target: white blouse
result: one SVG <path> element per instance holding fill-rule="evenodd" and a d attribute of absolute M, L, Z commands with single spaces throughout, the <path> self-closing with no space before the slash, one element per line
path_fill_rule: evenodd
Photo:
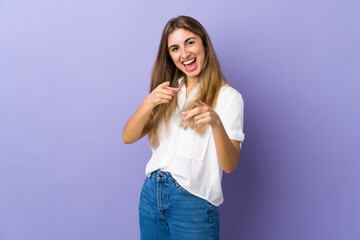
<path fill-rule="evenodd" d="M 161 126 L 158 148 L 152 149 L 152 156 L 147 165 L 145 172 L 149 178 L 152 172 L 158 170 L 166 171 L 170 172 L 176 181 L 189 192 L 208 201 L 218 207 L 223 201 L 223 196 L 221 184 L 223 170 L 218 162 L 214 140 L 210 125 L 204 134 L 200 136 L 193 130 L 189 128 L 185 130 L 179 127 L 179 115 L 186 101 L 192 101 L 195 95 L 199 85 L 196 86 L 186 99 L 186 87 L 184 83 L 178 93 L 178 106 L 174 112 L 170 120 L 167 131 L 165 129 L 165 125 L 163 122 Z M 243 142 L 245 137 L 243 131 L 243 114 L 244 106 L 243 99 L 240 93 L 229 85 L 227 84 L 221 88 L 215 109 L 221 120 L 229 138 L 238 141 Z M 182 77 L 179 82 L 183 81 Z"/>

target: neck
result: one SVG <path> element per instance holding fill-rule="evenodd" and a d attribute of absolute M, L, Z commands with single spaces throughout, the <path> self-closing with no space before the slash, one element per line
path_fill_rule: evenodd
<path fill-rule="evenodd" d="M 186 97 L 188 97 L 190 93 L 195 87 L 198 83 L 199 83 L 200 79 L 199 77 L 195 78 L 190 78 L 186 77 Z"/>
<path fill-rule="evenodd" d="M 186 84 L 187 88 L 191 88 L 191 89 L 193 88 L 199 83 L 200 79 L 199 77 L 186 77 Z"/>

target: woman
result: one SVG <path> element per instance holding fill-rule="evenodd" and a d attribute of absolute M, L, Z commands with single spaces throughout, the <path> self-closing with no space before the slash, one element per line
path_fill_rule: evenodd
<path fill-rule="evenodd" d="M 218 207 L 223 201 L 221 182 L 223 171 L 230 173 L 236 168 L 244 135 L 242 130 L 243 122 L 243 100 L 241 95 L 227 83 L 223 75 L 208 35 L 202 25 L 195 19 L 185 16 L 180 16 L 170 20 L 166 25 L 163 31 L 156 61 L 152 72 L 150 93 L 126 124 L 123 134 L 123 142 L 132 143 L 140 139 L 147 134 L 151 145 L 153 154 L 146 167 L 146 177 L 141 194 L 139 208 L 141 239 L 198 239 L 219 239 L 219 216 Z"/>

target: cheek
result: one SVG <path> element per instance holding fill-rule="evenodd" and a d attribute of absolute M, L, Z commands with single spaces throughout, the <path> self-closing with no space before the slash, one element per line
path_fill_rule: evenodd
<path fill-rule="evenodd" d="M 177 54 L 170 54 L 170 56 L 173 62 L 177 65 L 178 63 L 178 58 Z"/>
<path fill-rule="evenodd" d="M 182 67 L 181 61 L 180 63 L 179 60 L 177 59 L 179 59 L 177 55 L 175 54 L 171 54 L 170 56 L 175 66 L 179 69 Z"/>
<path fill-rule="evenodd" d="M 199 57 L 200 55 L 203 60 L 205 57 L 205 52 L 204 48 L 200 47 L 196 49 L 196 52 Z"/>

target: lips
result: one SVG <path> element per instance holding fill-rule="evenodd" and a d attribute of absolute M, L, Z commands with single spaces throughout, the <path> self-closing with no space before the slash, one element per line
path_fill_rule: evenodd
<path fill-rule="evenodd" d="M 183 62 L 183 66 L 184 66 L 186 71 L 193 71 L 196 67 L 196 58 L 193 58 L 193 59 L 186 61 Z"/>
<path fill-rule="evenodd" d="M 187 61 L 184 61 L 183 64 L 184 66 L 190 64 L 195 61 L 196 61 L 196 58 L 194 58 Z"/>

